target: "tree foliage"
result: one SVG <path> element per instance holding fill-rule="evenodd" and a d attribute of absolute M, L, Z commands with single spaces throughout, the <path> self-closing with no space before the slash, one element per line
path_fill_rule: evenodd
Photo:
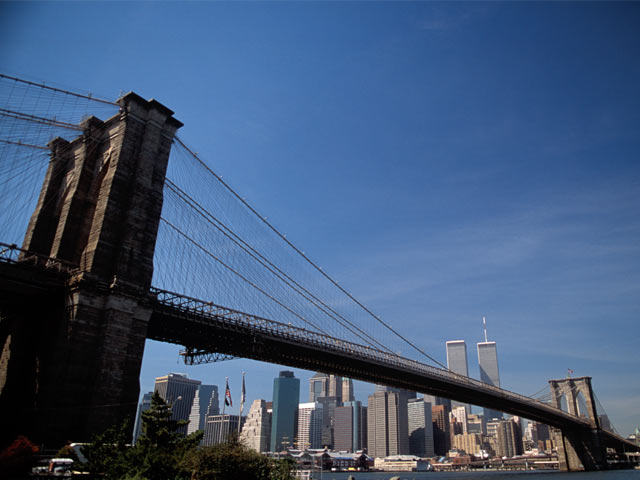
<path fill-rule="evenodd" d="M 83 447 L 82 452 L 88 462 L 83 469 L 94 474 L 103 475 L 106 480 L 114 480 L 124 477 L 129 471 L 132 457 L 132 453 L 128 444 L 129 436 L 129 428 L 127 422 L 119 427 L 111 427 L 101 434 L 95 436 L 90 444 Z"/>
<path fill-rule="evenodd" d="M 142 433 L 134 446 L 127 445 L 128 431 L 127 426 L 109 429 L 102 434 L 95 437 L 91 444 L 82 449 L 88 461 L 86 469 L 92 473 L 104 475 L 105 480 L 114 480 L 124 478 L 139 480 L 173 480 L 177 479 L 194 480 L 292 480 L 293 463 L 289 461 L 275 461 L 252 450 L 239 443 L 236 436 L 231 436 L 228 442 L 210 447 L 197 447 L 202 437 L 202 431 L 183 437 L 177 430 L 188 422 L 172 420 L 171 407 L 155 392 L 149 409 L 142 413 Z"/>
<path fill-rule="evenodd" d="M 185 439 L 177 430 L 188 423 L 187 421 L 177 421 L 172 419 L 171 406 L 164 401 L 156 391 L 152 397 L 151 406 L 147 411 L 142 413 L 142 434 L 139 438 L 133 451 L 133 458 L 136 463 L 134 474 L 150 480 L 159 479 L 163 480 L 175 478 L 185 474 L 181 469 L 180 465 L 185 455 L 196 448 L 202 438 L 202 432 L 198 432 L 188 435 Z"/>
<path fill-rule="evenodd" d="M 248 448 L 233 438 L 228 442 L 208 447 L 204 447 L 190 452 L 185 458 L 183 463 L 186 470 L 191 472 L 193 480 L 234 480 L 238 479 L 249 480 L 288 480 L 293 478 L 292 473 L 293 467 L 290 461 L 277 461 L 264 456 Z"/>

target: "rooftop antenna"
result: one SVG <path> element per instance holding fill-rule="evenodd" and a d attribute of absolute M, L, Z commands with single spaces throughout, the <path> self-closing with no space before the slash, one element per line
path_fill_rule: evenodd
<path fill-rule="evenodd" d="M 489 342 L 488 341 L 487 336 L 486 322 L 486 318 L 487 317 L 483 316 L 483 323 L 484 335 L 485 343 Z"/>

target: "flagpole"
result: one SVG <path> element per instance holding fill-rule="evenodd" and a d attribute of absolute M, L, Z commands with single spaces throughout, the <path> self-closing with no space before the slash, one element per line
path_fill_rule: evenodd
<path fill-rule="evenodd" d="M 245 372 L 242 372 L 242 383 L 241 398 L 239 411 L 238 422 L 238 441 L 240 436 L 241 428 L 241 423 L 243 410 L 245 399 L 246 394 L 245 387 Z"/>
<path fill-rule="evenodd" d="M 224 421 L 225 409 L 227 402 L 227 396 L 229 391 L 228 382 L 228 377 L 225 377 L 225 390 L 223 398 L 223 406 L 220 424 L 219 434 L 218 437 L 218 442 L 216 443 L 221 443 L 222 436 L 222 432 Z"/>

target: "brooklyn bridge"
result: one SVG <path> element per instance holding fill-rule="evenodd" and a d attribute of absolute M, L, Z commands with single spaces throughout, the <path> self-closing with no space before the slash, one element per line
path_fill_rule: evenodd
<path fill-rule="evenodd" d="M 607 468 L 607 452 L 637 452 L 637 447 L 603 426 L 589 377 L 550 380 L 549 401 L 528 397 L 453 373 L 390 324 L 380 318 L 317 265 L 232 188 L 176 135 L 182 124 L 165 105 L 129 92 L 114 102 L 2 75 L 0 79 L 0 268 L 0 401 L 5 437 L 23 433 L 42 443 L 59 444 L 68 440 L 81 441 L 119 421 L 133 418 L 139 393 L 139 375 L 146 338 L 182 345 L 185 363 L 205 363 L 232 355 L 344 376 L 448 398 L 513 414 L 554 426 L 561 468 L 571 470 Z M 400 355 L 398 345 L 412 354 Z"/>

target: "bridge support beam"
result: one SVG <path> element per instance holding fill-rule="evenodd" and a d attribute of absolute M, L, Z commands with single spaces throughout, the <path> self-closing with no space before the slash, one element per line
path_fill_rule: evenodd
<path fill-rule="evenodd" d="M 564 429 L 566 430 L 554 429 L 554 439 L 558 453 L 559 469 L 563 471 L 580 471 L 603 470 L 608 468 L 605 446 L 601 434 L 601 427 L 591 383 L 591 377 L 580 377 L 549 381 L 552 395 L 552 400 L 557 408 L 562 408 L 562 397 L 566 400 L 568 410 L 571 414 L 588 418 L 592 424 L 592 429 L 574 430 Z M 581 412 L 578 399 L 581 395 L 586 405 L 586 412 Z"/>
<path fill-rule="evenodd" d="M 154 100 L 147 101 L 132 92 L 119 99 L 121 113 L 103 122 L 93 117 L 83 122 L 84 134 L 71 141 L 56 139 L 51 142 L 51 160 L 36 208 L 30 221 L 23 245 L 25 250 L 74 263 L 80 267 L 68 279 L 66 288 L 47 309 L 35 315 L 23 316 L 18 308 L 2 307 L 12 311 L 13 322 L 2 322 L 0 334 L 0 412 L 15 412 L 9 430 L 2 435 L 27 434 L 34 441 L 56 447 L 68 441 L 81 442 L 115 424 L 130 419 L 132 428 L 139 392 L 139 375 L 151 310 L 146 303 L 153 272 L 153 258 L 163 199 L 163 187 L 173 137 L 182 124 L 173 117 L 173 112 Z M 39 304 L 43 300 L 37 296 L 21 300 Z"/>

